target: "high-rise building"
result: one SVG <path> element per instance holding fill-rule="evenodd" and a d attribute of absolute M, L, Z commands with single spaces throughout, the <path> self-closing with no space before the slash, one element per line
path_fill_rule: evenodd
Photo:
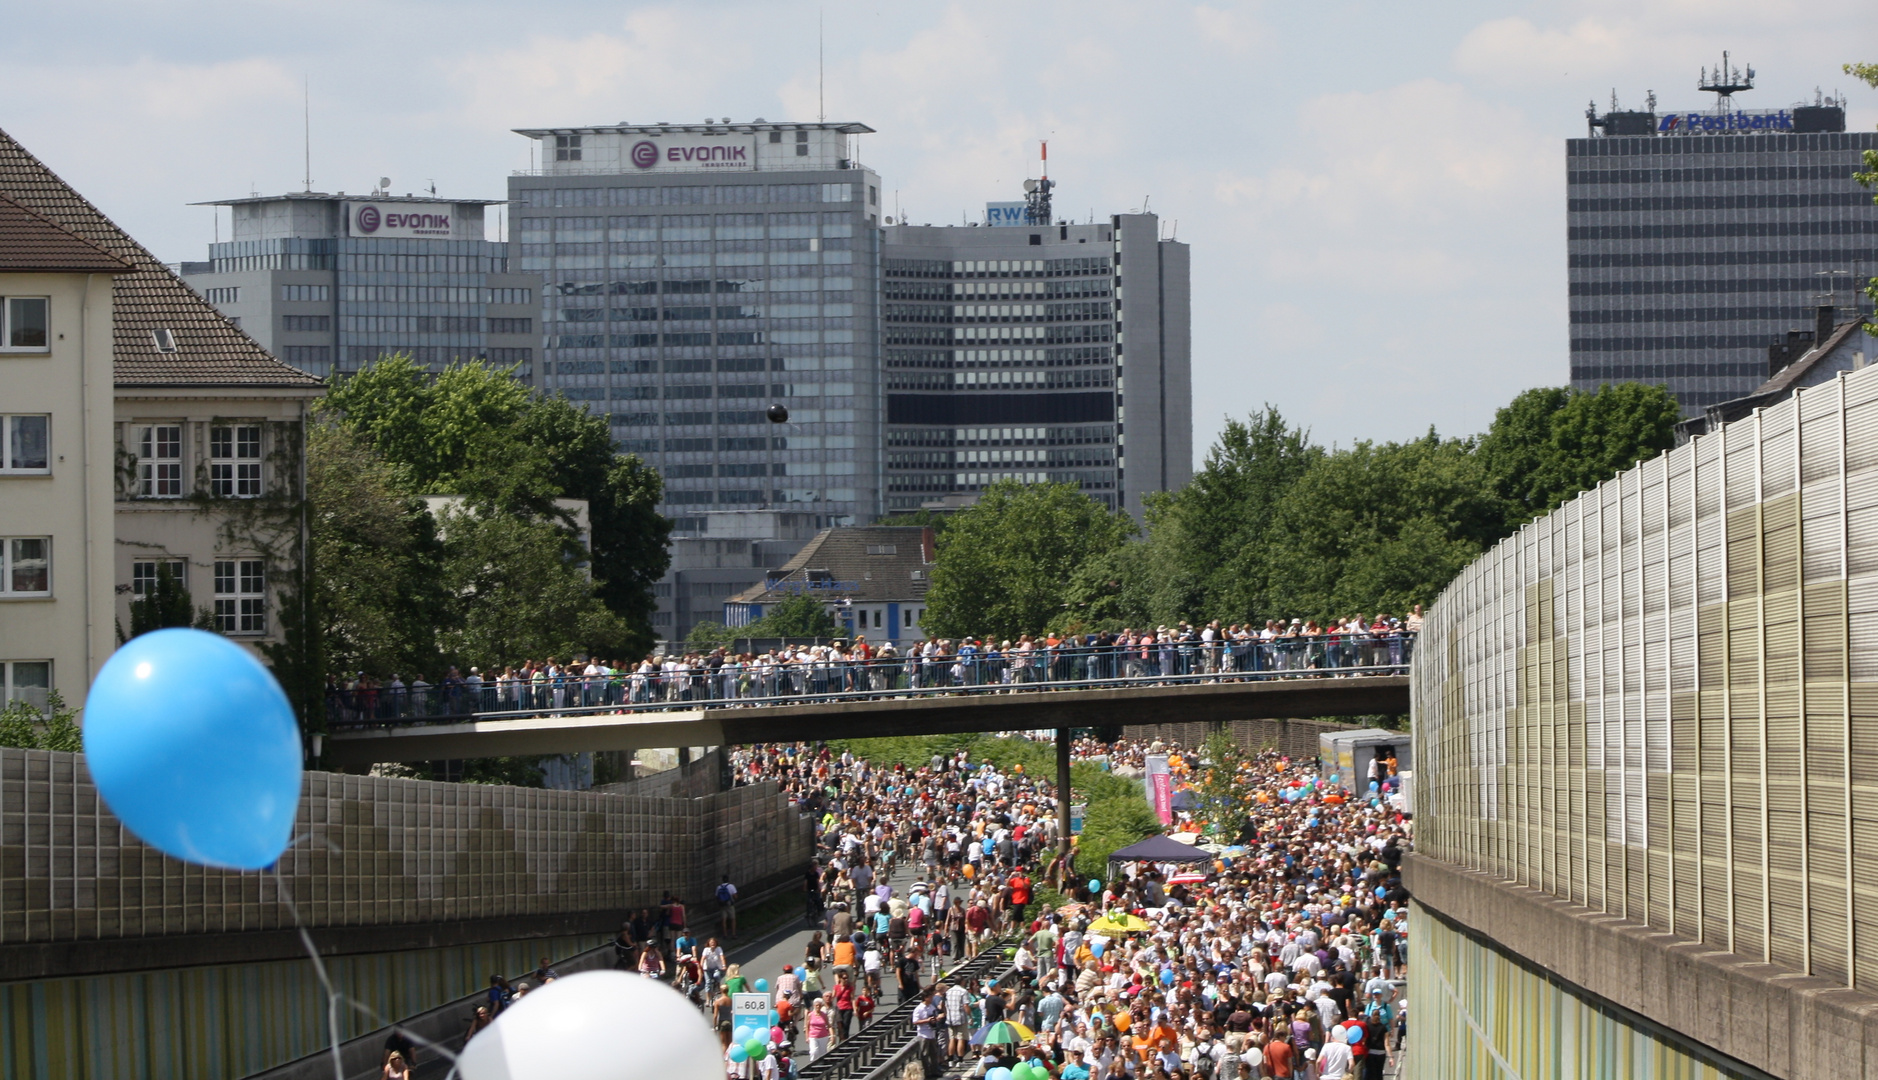
<path fill-rule="evenodd" d="M 231 239 L 211 245 L 209 261 L 182 263 L 183 279 L 270 352 L 302 370 L 318 376 L 355 371 L 386 354 L 401 353 L 434 370 L 454 360 L 483 359 L 502 366 L 516 365 L 518 378 L 530 379 L 540 340 L 540 274 L 509 273 L 507 244 L 485 240 L 485 206 L 500 204 L 490 200 L 448 200 L 375 191 L 366 196 L 307 192 L 216 201 L 204 205 L 230 207 Z"/>
<path fill-rule="evenodd" d="M 1191 413 L 1189 249 L 1184 243 L 1161 239 L 1159 219 L 1153 214 L 1122 214 L 1090 225 L 1051 222 L 1045 200 L 1042 215 L 1016 204 L 989 204 L 985 227 L 891 225 L 884 229 L 883 260 L 887 510 L 898 512 L 966 503 L 997 480 L 1076 483 L 1094 499 L 1139 516 L 1145 493 L 1181 488 L 1191 476 Z"/>
<path fill-rule="evenodd" d="M 1589 137 L 1567 141 L 1567 158 L 1572 386 L 1586 390 L 1617 380 L 1668 384 L 1688 415 L 1749 393 L 1769 376 L 1767 348 L 1794 326 L 1809 325 L 1820 304 L 1853 305 L 1858 281 L 1870 277 L 1878 260 L 1878 208 L 1851 176 L 1860 168 L 1861 151 L 1878 149 L 1878 132 L 1847 133 L 1843 103 L 1829 99 L 1787 109 L 1740 111 L 1732 106 L 1732 94 L 1751 88 L 1753 75 L 1724 62 L 1713 74 L 1705 70 L 1698 88 L 1719 95 L 1716 107 L 1706 111 L 1658 113 L 1653 95 L 1644 111 L 1589 112 Z"/>
<path fill-rule="evenodd" d="M 810 517 L 814 528 L 865 522 L 880 511 L 880 405 L 877 332 L 879 179 L 855 160 L 854 137 L 871 129 L 859 123 L 751 123 L 657 124 L 519 130 L 537 143 L 540 167 L 510 178 L 516 268 L 546 275 L 541 386 L 610 416 L 617 444 L 652 463 L 666 480 L 662 512 L 675 520 L 677 539 L 704 533 L 710 510 L 766 510 Z M 771 403 L 788 407 L 789 422 L 773 425 L 764 415 Z"/>

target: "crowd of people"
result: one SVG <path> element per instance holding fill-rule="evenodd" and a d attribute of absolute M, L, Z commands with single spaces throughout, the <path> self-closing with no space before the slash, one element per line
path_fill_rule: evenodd
<path fill-rule="evenodd" d="M 1341 676 L 1406 665 L 1423 621 L 1419 605 L 1402 619 L 1384 613 L 1318 623 L 1315 619 L 1267 620 L 1262 628 L 1250 623 L 1205 623 L 1082 634 L 1020 635 L 1016 640 L 993 638 L 930 639 L 898 648 L 893 642 L 870 643 L 864 634 L 823 644 L 781 644 L 754 653 L 727 647 L 696 650 L 672 649 L 635 661 L 588 658 L 563 661 L 555 657 L 492 669 L 451 667 L 434 683 L 417 674 L 329 676 L 326 687 L 328 716 L 341 724 L 490 712 L 645 706 L 697 700 L 753 704 L 808 695 L 848 694 L 1160 679 Z"/>
<path fill-rule="evenodd" d="M 1407 1036 L 1402 981 L 1409 929 L 1399 866 L 1412 832 L 1392 759 L 1347 787 L 1270 751 L 1244 762 L 1239 780 L 1251 821 L 1242 840 L 1197 863 L 1131 866 L 1115 881 L 1097 866 L 1054 876 L 1054 904 L 1038 906 L 1033 857 L 1054 848 L 1054 792 L 1040 779 L 972 762 L 962 753 L 912 766 L 879 767 L 824 748 L 771 746 L 734 751 L 734 767 L 742 777 L 772 779 L 817 819 L 822 856 L 809 893 L 821 919 L 800 963 L 785 965 L 763 984 L 774 1010 L 765 1030 L 733 1030 L 728 991 L 713 994 L 713 1017 L 723 1038 L 730 1080 L 782 1080 L 867 1024 L 890 992 L 897 1001 L 918 999 L 913 1017 L 931 1077 L 943 1068 L 1003 1080 L 997 1069 L 1050 1080 L 1373 1080 Z M 1161 745 L 1082 742 L 1075 753 L 1132 773 L 1148 753 L 1167 753 L 1181 775 L 1211 767 L 1195 750 Z M 995 985 L 934 976 L 1007 933 L 1019 941 L 1010 971 Z M 1015 1042 L 983 1041 L 1000 1021 L 1017 1025 Z M 902 890 L 888 883 L 897 870 L 916 879 Z M 1197 829 L 1183 814 L 1173 831 Z"/>

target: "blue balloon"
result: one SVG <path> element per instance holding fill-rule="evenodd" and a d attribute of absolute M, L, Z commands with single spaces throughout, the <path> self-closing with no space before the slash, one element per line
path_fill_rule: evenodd
<path fill-rule="evenodd" d="M 798 965 L 794 970 L 794 974 L 798 980 L 803 980 L 806 976 L 806 972 L 803 966 Z"/>
<path fill-rule="evenodd" d="M 1171 969 L 1163 969 L 1160 978 L 1164 986 L 1173 986 L 1177 978 L 1175 974 Z"/>
<path fill-rule="evenodd" d="M 741 1042 L 734 1041 L 729 1049 L 728 1054 L 731 1061 L 740 1064 L 747 1060 L 748 1054 Z"/>
<path fill-rule="evenodd" d="M 1364 1033 L 1360 1027 L 1350 1027 L 1346 1029 L 1345 1038 L 1346 1043 L 1353 1046 L 1361 1043 L 1364 1037 Z"/>
<path fill-rule="evenodd" d="M 1093 878 L 1089 881 L 1088 888 L 1091 893 L 1095 893 L 1101 891 L 1101 880 Z"/>
<path fill-rule="evenodd" d="M 288 700 L 272 674 L 252 653 L 224 637 L 195 629 L 170 628 L 134 637 L 105 662 L 90 688 L 84 713 L 83 740 L 89 771 L 108 808 L 141 840 L 178 859 L 203 865 L 242 870 L 259 870 L 274 863 L 290 840 L 302 788 L 302 754 L 299 727 Z"/>
<path fill-rule="evenodd" d="M 1093 957 L 1100 958 L 1104 955 L 1105 949 L 1105 944 L 1098 942 L 1091 945 L 1091 950 Z"/>
<path fill-rule="evenodd" d="M 772 1009 L 769 1013 L 768 1018 L 770 1025 L 773 1027 L 780 1023 L 780 1014 L 778 1010 Z"/>
<path fill-rule="evenodd" d="M 754 984 L 754 990 L 759 993 L 767 993 L 770 989 L 768 981 L 762 978 L 758 978 Z"/>
<path fill-rule="evenodd" d="M 989 1069 L 985 1075 L 985 1080 L 1013 1080 L 1013 1074 L 1011 1070 L 1002 1066 Z"/>
<path fill-rule="evenodd" d="M 733 1032 L 732 1038 L 733 1044 L 741 1044 L 746 1042 L 755 1036 L 755 1030 L 751 1027 L 747 1025 L 740 1025 Z"/>

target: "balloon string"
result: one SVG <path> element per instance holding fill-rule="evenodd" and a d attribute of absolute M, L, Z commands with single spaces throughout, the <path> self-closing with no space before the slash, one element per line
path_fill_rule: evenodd
<path fill-rule="evenodd" d="M 288 885 L 281 876 L 278 861 L 268 869 L 277 889 L 277 900 L 285 905 L 327 999 L 329 1046 L 336 1080 L 345 1080 L 339 1020 L 342 1005 L 357 1011 L 378 1025 L 390 1027 L 394 1033 L 401 1034 L 422 1048 L 433 1051 L 452 1063 L 446 1080 L 457 1077 L 457 1055 L 448 1048 L 385 1018 L 364 1002 L 353 999 L 336 989 L 307 928 L 302 923 Z M 289 841 L 290 849 L 313 837 L 303 833 Z M 334 853 L 343 853 L 342 849 L 329 839 L 321 838 L 321 842 Z"/>

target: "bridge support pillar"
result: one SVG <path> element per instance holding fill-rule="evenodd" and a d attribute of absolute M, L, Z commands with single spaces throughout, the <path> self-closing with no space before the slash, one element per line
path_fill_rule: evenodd
<path fill-rule="evenodd" d="M 1071 728 L 1056 728 L 1056 763 L 1057 767 L 1056 788 L 1057 799 L 1058 855 L 1057 875 L 1062 883 L 1062 889 L 1066 891 L 1070 880 L 1067 870 L 1072 841 L 1071 828 Z"/>

